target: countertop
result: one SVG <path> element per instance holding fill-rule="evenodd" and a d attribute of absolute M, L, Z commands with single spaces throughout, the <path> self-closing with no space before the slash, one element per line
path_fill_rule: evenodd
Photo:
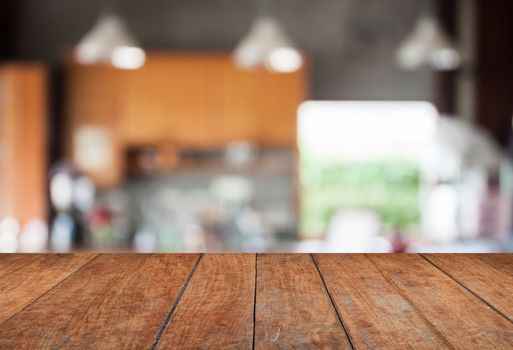
<path fill-rule="evenodd" d="M 52 348 L 100 349 L 147 348 L 262 349 L 273 348 L 366 349 L 513 348 L 513 255 L 503 254 L 472 255 L 440 254 L 389 254 L 82 254 L 0 254 L 0 349 L 23 348 Z"/>

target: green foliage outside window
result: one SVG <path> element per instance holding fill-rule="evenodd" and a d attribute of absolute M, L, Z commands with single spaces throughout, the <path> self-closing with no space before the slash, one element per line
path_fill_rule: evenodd
<path fill-rule="evenodd" d="M 376 211 L 381 217 L 384 228 L 398 228 L 404 230 L 418 225 L 420 220 L 419 197 L 420 174 L 418 164 L 411 160 L 399 158 L 393 158 L 363 161 L 345 161 L 341 160 L 315 157 L 302 151 L 300 169 L 302 190 L 301 197 L 301 232 L 306 237 L 319 236 L 324 233 L 334 212 L 341 209 L 367 208 Z"/>

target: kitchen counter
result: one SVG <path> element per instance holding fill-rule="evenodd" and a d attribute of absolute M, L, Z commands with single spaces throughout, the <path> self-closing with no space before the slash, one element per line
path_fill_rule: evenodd
<path fill-rule="evenodd" d="M 166 348 L 244 349 L 259 348 L 405 349 L 440 348 L 513 348 L 513 255 L 500 254 L 480 255 L 449 255 L 276 254 L 54 254 L 0 255 L 0 349 L 23 348 L 75 348 L 79 349 Z"/>

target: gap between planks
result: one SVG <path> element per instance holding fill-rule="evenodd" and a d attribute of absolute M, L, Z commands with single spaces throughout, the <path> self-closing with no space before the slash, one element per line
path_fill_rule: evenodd
<path fill-rule="evenodd" d="M 478 294 L 464 284 L 454 277 L 448 272 L 447 272 L 430 259 L 424 254 L 417 254 L 435 268 L 443 273 L 460 286 L 473 295 L 485 304 L 511 323 L 513 323 L 513 319 L 512 321 L 508 316 L 488 302 Z"/>
<path fill-rule="evenodd" d="M 254 350 L 256 346 L 256 315 L 257 295 L 257 289 L 258 269 L 258 253 L 256 253 L 255 256 L 255 273 L 254 290 L 253 311 L 253 330 L 252 349 Z"/>
<path fill-rule="evenodd" d="M 175 299 L 164 319 L 161 324 L 151 347 L 151 350 L 157 349 L 158 344 L 172 317 L 190 282 L 199 264 L 205 254 L 201 253 L 196 261 L 189 274 L 187 278 L 181 288 L 178 295 Z"/>
<path fill-rule="evenodd" d="M 94 260 L 102 254 L 98 253 L 92 257 L 87 261 L 69 274 L 65 277 L 56 283 L 50 288 L 45 291 L 40 295 L 32 300 L 28 303 L 22 308 L 0 323 L 0 325 L 4 324 L 6 322 L 36 302 L 45 295 L 57 287 L 72 276 L 74 275 L 88 265 Z"/>
<path fill-rule="evenodd" d="M 339 312 L 333 299 L 319 267 L 317 263 L 313 254 L 309 254 L 310 257 L 318 273 L 323 285 L 323 287 L 330 301 L 340 323 L 344 331 L 347 338 L 352 349 L 357 349 L 354 345 L 353 341 L 345 324 Z"/>

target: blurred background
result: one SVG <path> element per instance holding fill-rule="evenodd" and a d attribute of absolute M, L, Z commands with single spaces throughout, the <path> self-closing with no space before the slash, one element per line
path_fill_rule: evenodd
<path fill-rule="evenodd" d="M 483 252 L 513 251 L 513 127 L 513 1 L 497 0 L 485 7 L 485 0 L 88 0 L 4 0 L 0 9 L 0 252 L 88 251 L 189 252 L 195 251 L 304 252 Z"/>

